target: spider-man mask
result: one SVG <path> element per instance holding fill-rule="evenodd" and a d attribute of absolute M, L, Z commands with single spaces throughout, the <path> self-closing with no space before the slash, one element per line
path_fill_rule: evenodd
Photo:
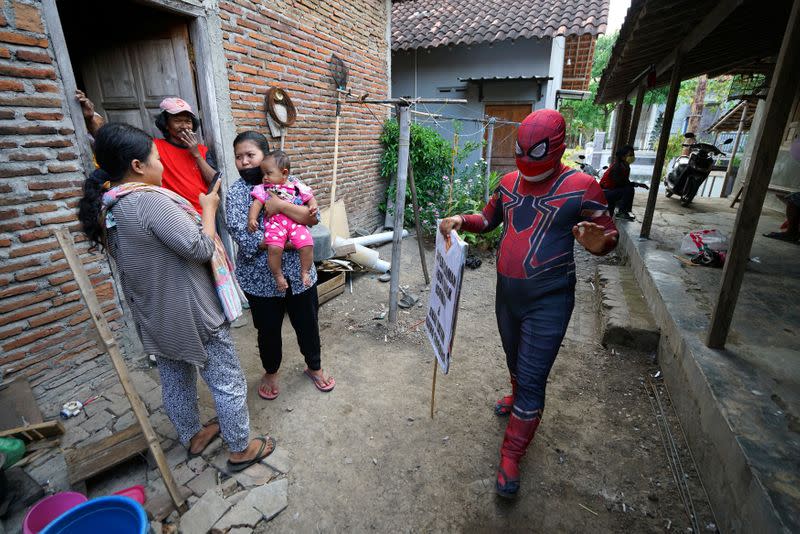
<path fill-rule="evenodd" d="M 559 165 L 562 156 L 565 150 L 565 122 L 563 117 L 558 111 L 547 109 L 534 111 L 525 118 L 518 129 L 515 153 L 517 166 L 524 179 L 534 182 L 542 181 L 551 176 Z"/>

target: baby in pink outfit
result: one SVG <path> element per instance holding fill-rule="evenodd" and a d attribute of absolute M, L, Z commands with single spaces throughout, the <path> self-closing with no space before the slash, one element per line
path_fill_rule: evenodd
<path fill-rule="evenodd" d="M 316 213 L 318 206 L 311 189 L 307 186 L 298 182 L 289 181 L 290 162 L 288 156 L 283 151 L 277 150 L 267 154 L 261 164 L 261 169 L 264 174 L 262 184 L 255 187 L 251 193 L 254 199 L 248 214 L 248 231 L 253 232 L 258 229 L 258 216 L 270 195 L 297 205 L 307 205 L 311 211 L 312 215 Z M 264 241 L 267 246 L 268 256 L 268 265 L 276 281 L 278 291 L 286 291 L 288 284 L 281 268 L 283 251 L 287 240 L 299 251 L 301 274 L 304 285 L 310 286 L 312 282 L 310 271 L 313 261 L 313 240 L 307 226 L 298 223 L 282 213 L 278 213 L 263 220 L 264 232 Z"/>

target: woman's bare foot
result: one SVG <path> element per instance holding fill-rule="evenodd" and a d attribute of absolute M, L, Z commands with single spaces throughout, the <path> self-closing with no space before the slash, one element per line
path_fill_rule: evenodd
<path fill-rule="evenodd" d="M 277 378 L 279 373 L 265 373 L 262 377 L 258 392 L 259 396 L 267 400 L 274 400 L 278 396 L 280 392 Z"/>
<path fill-rule="evenodd" d="M 262 441 L 258 439 L 252 439 L 245 450 L 240 452 L 231 452 L 229 455 L 229 461 L 237 463 L 246 462 L 254 459 L 258 454 L 262 446 Z M 273 450 L 273 444 L 269 440 L 261 453 L 265 456 Z"/>
<path fill-rule="evenodd" d="M 305 287 L 309 287 L 313 284 L 312 279 L 310 272 L 311 271 L 304 271 L 302 274 L 302 280 Z"/>
<path fill-rule="evenodd" d="M 195 455 L 202 453 L 202 452 L 220 432 L 220 427 L 218 422 L 214 422 L 205 426 L 190 439 L 189 448 L 190 454 Z"/>
<path fill-rule="evenodd" d="M 283 292 L 285 292 L 288 288 L 288 284 L 286 278 L 283 276 L 279 276 L 281 277 L 276 277 L 276 283 L 278 291 Z"/>

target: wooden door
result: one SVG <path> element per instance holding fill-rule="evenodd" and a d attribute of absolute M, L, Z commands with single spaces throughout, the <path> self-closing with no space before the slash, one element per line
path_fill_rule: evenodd
<path fill-rule="evenodd" d="M 159 104 L 165 97 L 178 96 L 187 101 L 200 116 L 187 44 L 188 36 L 185 24 L 178 24 L 166 30 L 134 40 L 127 39 L 109 43 L 82 57 L 81 67 L 87 93 L 99 112 L 110 122 L 124 122 L 138 127 L 157 137 L 162 137 L 154 124 L 155 116 L 160 113 Z"/>
<path fill-rule="evenodd" d="M 516 125 L 502 125 L 498 124 L 494 126 L 492 153 L 491 170 L 500 173 L 501 175 L 516 169 L 515 157 Z M 533 103 L 526 104 L 486 104 L 485 109 L 486 115 L 513 122 L 521 122 L 533 109 Z"/>

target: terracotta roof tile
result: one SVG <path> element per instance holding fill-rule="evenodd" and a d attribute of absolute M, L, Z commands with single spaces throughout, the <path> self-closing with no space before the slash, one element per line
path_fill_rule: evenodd
<path fill-rule="evenodd" d="M 605 31 L 608 14 L 609 0 L 410 0 L 393 2 L 392 15 L 392 50 L 404 50 L 463 44 L 474 44 L 522 38 L 551 38 L 558 35 L 596 35 Z"/>

